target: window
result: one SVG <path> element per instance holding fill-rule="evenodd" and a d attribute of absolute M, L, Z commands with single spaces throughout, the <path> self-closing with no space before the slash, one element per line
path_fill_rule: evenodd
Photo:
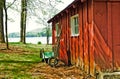
<path fill-rule="evenodd" d="M 59 27 L 59 23 L 56 23 L 55 28 L 56 32 L 56 36 L 59 36 L 60 31 L 58 30 L 60 30 Z"/>
<path fill-rule="evenodd" d="M 78 30 L 79 25 L 78 20 L 78 14 L 77 14 L 71 17 L 71 32 L 72 36 L 77 36 L 79 33 L 79 28 Z"/>

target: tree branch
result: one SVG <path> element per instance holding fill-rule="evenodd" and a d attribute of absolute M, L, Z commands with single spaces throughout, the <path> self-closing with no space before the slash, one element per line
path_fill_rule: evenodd
<path fill-rule="evenodd" d="M 5 9 L 7 9 L 12 6 L 15 2 L 17 0 L 15 0 Z"/>

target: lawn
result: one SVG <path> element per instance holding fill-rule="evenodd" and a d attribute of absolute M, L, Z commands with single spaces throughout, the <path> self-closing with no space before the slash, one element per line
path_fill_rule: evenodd
<path fill-rule="evenodd" d="M 51 47 L 53 46 L 49 45 L 42 45 L 30 44 L 14 43 L 10 43 L 10 50 L 6 50 L 5 48 L 5 44 L 0 44 L 0 79 L 82 79 L 86 76 L 87 78 L 87 74 L 78 67 L 74 66 L 69 66 L 71 67 L 66 66 L 64 63 L 59 61 L 58 65 L 56 67 L 52 67 L 47 64 L 43 62 L 41 62 L 41 59 L 39 54 L 40 50 L 40 49 L 44 48 L 46 52 L 47 51 L 51 51 Z M 96 79 L 91 77 L 91 78 L 88 79 Z"/>
<path fill-rule="evenodd" d="M 46 51 L 48 50 L 51 51 L 50 45 L 46 47 L 46 45 L 42 45 L 30 44 L 14 43 L 10 43 L 10 50 L 8 50 L 4 49 L 4 46 L 3 44 L 0 44 L 1 45 L 0 50 L 0 79 L 2 78 L 5 79 L 36 79 L 38 78 L 34 76 L 34 78 L 29 71 L 30 70 L 33 68 L 34 68 L 35 65 L 40 63 L 41 61 L 39 54 L 39 52 L 41 48 L 46 48 Z M 3 48 L 1 48 L 2 46 Z"/>

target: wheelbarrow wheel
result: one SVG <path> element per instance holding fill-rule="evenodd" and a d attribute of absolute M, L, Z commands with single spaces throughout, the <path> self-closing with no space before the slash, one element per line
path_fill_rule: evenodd
<path fill-rule="evenodd" d="M 49 57 L 48 63 L 51 67 L 55 67 L 58 63 L 58 59 L 53 57 L 51 57 L 50 59 Z"/>

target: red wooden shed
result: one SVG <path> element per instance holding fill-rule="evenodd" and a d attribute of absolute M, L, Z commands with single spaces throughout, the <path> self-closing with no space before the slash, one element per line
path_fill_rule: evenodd
<path fill-rule="evenodd" d="M 120 0 L 74 0 L 72 3 L 63 10 L 48 21 L 48 23 L 52 22 L 52 44 L 55 45 L 57 37 L 61 36 L 60 37 L 59 59 L 63 60 L 67 65 L 69 61 L 73 65 L 75 65 L 79 67 L 85 71 L 89 74 L 94 75 L 96 71 L 102 71 L 100 72 L 107 71 L 111 71 L 120 70 L 120 63 L 119 59 L 120 55 Z M 59 33 L 61 29 L 63 33 L 59 34 Z"/>

